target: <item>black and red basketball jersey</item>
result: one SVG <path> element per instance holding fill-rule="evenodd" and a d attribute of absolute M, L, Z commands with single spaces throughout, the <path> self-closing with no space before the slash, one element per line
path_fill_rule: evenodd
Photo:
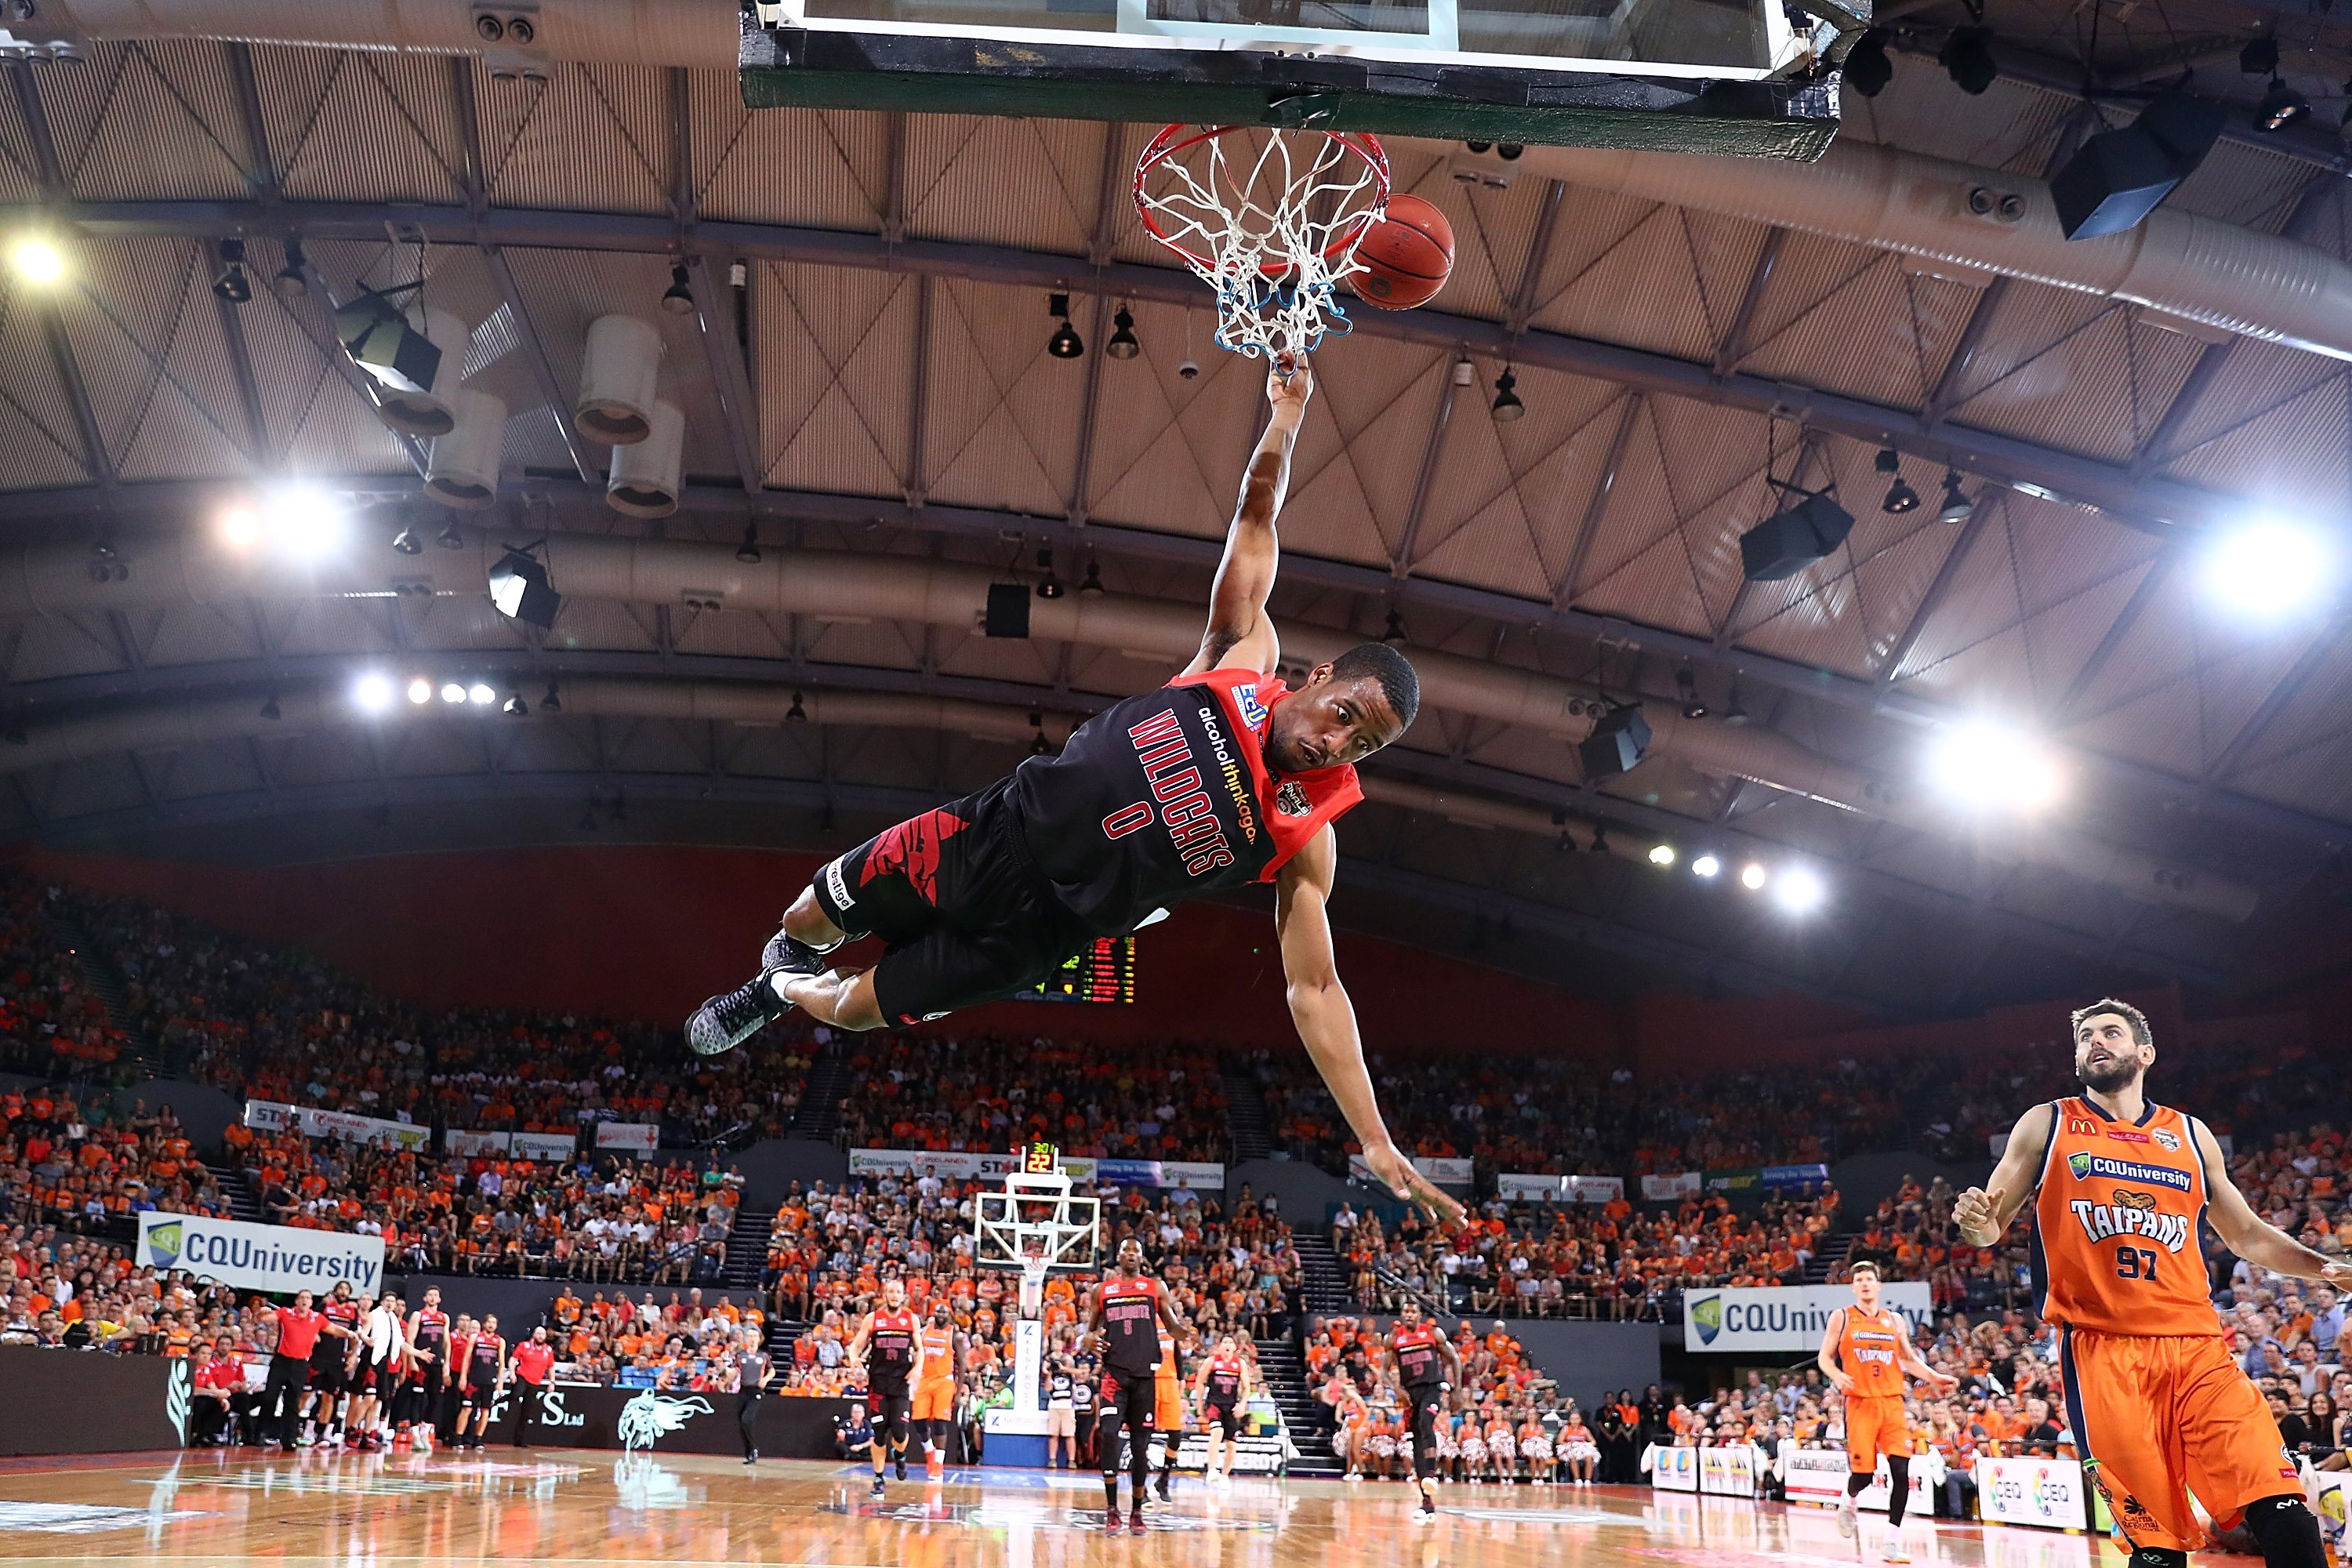
<path fill-rule="evenodd" d="M 1128 1279 L 1113 1273 L 1102 1281 L 1099 1329 L 1105 1339 L 1104 1363 L 1108 1370 L 1131 1377 L 1147 1377 L 1156 1371 L 1161 1360 L 1157 1312 L 1161 1289 L 1156 1280 L 1147 1277 Z"/>
<path fill-rule="evenodd" d="M 345 1330 L 355 1329 L 361 1315 L 355 1300 L 330 1298 L 321 1303 L 320 1310 L 331 1324 Z M 350 1340 L 322 1333 L 312 1349 L 311 1359 L 315 1362 L 333 1362 L 341 1360 L 352 1345 Z"/>
<path fill-rule="evenodd" d="M 922 1322 L 912 1310 L 903 1309 L 895 1312 L 877 1309 L 870 1321 L 868 1337 L 868 1369 L 873 1387 L 903 1393 L 915 1364 Z"/>
<path fill-rule="evenodd" d="M 1206 1404 L 1220 1408 L 1230 1408 L 1237 1403 L 1244 1373 L 1244 1363 L 1240 1356 L 1219 1353 L 1213 1356 L 1208 1364 Z"/>
<path fill-rule="evenodd" d="M 1433 1325 L 1425 1321 L 1410 1326 L 1399 1326 L 1393 1333 L 1393 1346 L 1403 1384 L 1411 1389 L 1433 1386 L 1444 1381 L 1444 1364 L 1440 1348 L 1445 1338 Z"/>
<path fill-rule="evenodd" d="M 1267 881 L 1326 826 L 1363 799 L 1354 769 L 1345 764 L 1287 777 L 1268 772 L 1263 743 L 1274 709 L 1291 694 L 1277 678 L 1223 669 L 1187 679 L 1115 704 L 1079 728 L 1058 756 L 1029 758 L 1013 774 L 1010 791 L 1032 855 L 1062 901 L 1099 935 L 1127 933 L 1160 908 L 1254 881 Z"/>

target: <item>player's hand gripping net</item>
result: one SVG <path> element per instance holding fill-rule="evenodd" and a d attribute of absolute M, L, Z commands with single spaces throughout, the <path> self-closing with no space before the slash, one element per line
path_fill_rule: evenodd
<path fill-rule="evenodd" d="M 1139 159 L 1133 196 L 1146 229 L 1217 291 L 1218 342 L 1229 350 L 1278 360 L 1311 351 L 1327 332 L 1347 332 L 1349 318 L 1334 295 L 1335 283 L 1352 268 L 1355 247 L 1385 207 L 1390 189 L 1389 163 L 1378 140 L 1366 133 L 1171 125 L 1160 133 Z"/>

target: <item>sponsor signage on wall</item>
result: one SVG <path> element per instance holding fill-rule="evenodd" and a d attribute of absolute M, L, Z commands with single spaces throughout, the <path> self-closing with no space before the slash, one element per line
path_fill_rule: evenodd
<path fill-rule="evenodd" d="M 1501 1196 L 1556 1203 L 1605 1204 L 1623 1197 L 1623 1178 L 1583 1175 L 1550 1175 L 1506 1173 L 1497 1175 L 1497 1191 Z"/>
<path fill-rule="evenodd" d="M 161 1270 L 178 1269 L 236 1288 L 286 1293 L 307 1289 L 321 1295 L 341 1280 L 348 1280 L 359 1290 L 373 1294 L 382 1289 L 385 1250 L 382 1237 L 157 1212 L 141 1214 L 135 1263 Z"/>
<path fill-rule="evenodd" d="M 1441 1184 L 1470 1184 L 1475 1179 L 1474 1161 L 1465 1158 L 1412 1157 L 1410 1162 L 1413 1168 L 1429 1180 Z M 1385 1191 L 1385 1185 L 1360 1154 L 1350 1154 L 1349 1172 L 1356 1178 L 1380 1185 Z"/>
<path fill-rule="evenodd" d="M 267 1131 L 297 1131 L 310 1137 L 333 1137 L 400 1149 L 424 1150 L 430 1142 L 430 1129 L 410 1123 L 276 1102 L 247 1100 L 243 1119 L 246 1127 Z"/>
<path fill-rule="evenodd" d="M 1979 1458 L 1975 1469 L 1981 1516 L 1987 1522 L 2084 1530 L 2088 1521 L 2081 1464 L 2070 1458 Z"/>
<path fill-rule="evenodd" d="M 1683 1197 L 1699 1195 L 1704 1189 L 1704 1174 L 1698 1171 L 1683 1173 L 1645 1174 L 1641 1179 L 1641 1191 L 1644 1200 L 1656 1202 L 1670 1201 Z"/>
<path fill-rule="evenodd" d="M 656 1123 L 602 1121 L 596 1123 L 595 1146 L 599 1148 L 620 1148 L 650 1154 L 659 1147 L 659 1126 Z"/>
<path fill-rule="evenodd" d="M 1753 1498 L 1756 1491 L 1756 1470 L 1757 1450 L 1746 1444 L 1737 1446 L 1699 1449 L 1700 1491 L 1705 1494 Z"/>
<path fill-rule="evenodd" d="M 1651 1470 L 1654 1488 L 1657 1489 L 1689 1492 L 1698 1491 L 1701 1449 L 1675 1447 L 1654 1447 L 1650 1450 Z"/>
<path fill-rule="evenodd" d="M 1685 1350 L 1708 1352 L 1816 1351 L 1832 1313 L 1853 1303 L 1852 1289 L 1843 1284 L 1789 1288 L 1728 1288 L 1688 1290 L 1685 1295 Z M 1887 1283 L 1881 1291 L 1881 1305 L 1899 1312 L 1916 1332 L 1932 1324 L 1933 1307 L 1930 1287 L 1922 1281 Z"/>
<path fill-rule="evenodd" d="M 1851 1463 L 1844 1448 L 1792 1450 L 1785 1457 L 1784 1479 L 1788 1499 L 1833 1507 L 1845 1497 Z M 1889 1470 L 1882 1457 L 1869 1487 L 1855 1499 L 1859 1509 L 1887 1512 L 1891 1492 Z M 1925 1465 L 1914 1465 L 1909 1479 L 1910 1500 L 1906 1513 L 1926 1517 L 1933 1509 L 1933 1492 L 1927 1480 Z"/>
<path fill-rule="evenodd" d="M 930 1173 L 944 1181 L 997 1180 L 1024 1167 L 1022 1153 L 856 1148 L 849 1151 L 848 1173 L 853 1176 L 891 1176 L 910 1182 Z M 1150 1161 L 1062 1156 L 1057 1161 L 1058 1173 L 1079 1184 L 1222 1191 L 1226 1167 L 1220 1162 Z"/>

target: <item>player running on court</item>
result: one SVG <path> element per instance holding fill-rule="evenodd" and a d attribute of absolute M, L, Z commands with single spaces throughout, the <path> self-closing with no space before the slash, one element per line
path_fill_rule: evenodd
<path fill-rule="evenodd" d="M 1208 1439 L 1207 1478 L 1212 1485 L 1223 1485 L 1230 1481 L 1243 1416 L 1255 1384 L 1255 1371 L 1249 1358 L 1242 1354 L 1233 1333 L 1222 1334 L 1213 1353 L 1202 1361 L 1194 1379 L 1192 1393 L 1200 1407 Z"/>
<path fill-rule="evenodd" d="M 2132 1568 L 2185 1568 L 2188 1553 L 2207 1544 L 2189 1496 L 2192 1490 L 2221 1530 L 2242 1521 L 2271 1568 L 2321 1568 L 2326 1558 L 2299 1478 L 2261 1396 L 2234 1360 L 2210 1298 L 2198 1233 L 2208 1222 L 2231 1251 L 2254 1267 L 2344 1288 L 2352 1273 L 2258 1217 L 2230 1179 L 2219 1142 L 2199 1120 L 2146 1099 L 2143 1075 L 2158 1057 L 2147 1018 L 2130 1005 L 2102 999 L 2073 1015 L 2075 1068 L 2085 1093 L 2032 1108 L 2019 1119 L 1988 1185 L 1960 1194 L 1953 1214 L 1963 1237 L 1974 1247 L 1992 1247 L 2029 1200 L 2034 1204 L 2035 1274 L 2045 1282 L 2040 1315 L 2060 1328 L 2060 1364 L 2071 1426 L 2085 1469 L 2133 1550 Z"/>
<path fill-rule="evenodd" d="M 1419 1301 L 1409 1295 L 1402 1300 L 1387 1350 L 1410 1410 L 1412 1456 L 1422 1502 L 1414 1516 L 1415 1523 L 1433 1522 L 1436 1519 L 1435 1481 L 1441 1455 L 1435 1431 L 1444 1415 L 1446 1394 L 1463 1382 L 1460 1359 L 1452 1343 L 1435 1324 L 1423 1318 Z"/>
<path fill-rule="evenodd" d="M 1160 1360 L 1154 1374 L 1153 1427 L 1155 1442 L 1160 1450 L 1160 1465 L 1155 1489 L 1160 1502 L 1172 1500 L 1172 1479 L 1185 1427 L 1185 1411 L 1181 1368 L 1181 1352 L 1177 1337 L 1163 1327 L 1159 1333 Z"/>
<path fill-rule="evenodd" d="M 1889 1474 L 1889 1516 L 1884 1558 L 1892 1563 L 1910 1561 L 1902 1542 L 1902 1527 L 1909 1494 L 1910 1431 L 1905 1407 L 1905 1374 L 1919 1378 L 1941 1394 L 1956 1388 L 1958 1379 L 1932 1369 L 1916 1352 L 1908 1324 L 1898 1312 L 1881 1306 L 1881 1279 L 1877 1265 L 1864 1259 L 1854 1264 L 1850 1274 L 1855 1304 L 1834 1311 L 1826 1326 L 1816 1363 L 1843 1397 L 1849 1479 L 1835 1515 L 1840 1531 L 1851 1538 L 1859 1531 L 1856 1498 L 1872 1484 L 1880 1458 L 1885 1458 Z"/>
<path fill-rule="evenodd" d="M 1097 937 L 1128 934 L 1178 902 L 1258 882 L 1275 883 L 1277 938 L 1294 1024 L 1375 1173 L 1395 1193 L 1454 1221 L 1461 1208 L 1412 1168 L 1382 1123 L 1351 1005 L 1339 978 L 1327 911 L 1338 862 L 1334 821 L 1363 798 L 1353 766 L 1402 735 L 1418 712 L 1419 680 L 1404 657 L 1384 644 L 1365 643 L 1313 669 L 1295 694 L 1274 676 L 1281 647 L 1265 607 L 1280 561 L 1276 522 L 1314 377 L 1304 363 L 1268 376 L 1269 425 L 1252 458 L 1214 584 L 1199 654 L 1170 686 L 1116 703 L 1078 729 L 1060 754 L 1031 758 L 998 784 L 896 826 L 824 867 L 786 913 L 751 982 L 705 1002 L 686 1026 L 691 1047 L 706 1056 L 729 1050 L 795 1005 L 818 1022 L 859 1031 L 931 1017 L 1028 989 Z M 871 969 L 834 969 L 825 956 L 848 940 L 871 933 L 887 947 Z"/>
<path fill-rule="evenodd" d="M 867 1405 L 872 1423 L 870 1451 L 873 1467 L 872 1499 L 884 1499 L 886 1454 L 895 1460 L 897 1479 L 906 1479 L 906 1447 L 912 1426 L 912 1403 L 908 1386 L 920 1353 L 921 1321 L 907 1304 L 904 1282 L 895 1275 L 882 1283 L 880 1305 L 858 1326 L 847 1352 L 850 1363 L 865 1365 L 867 1374 Z"/>
<path fill-rule="evenodd" d="M 928 1476 L 943 1474 L 948 1436 L 962 1391 L 962 1371 L 968 1352 L 967 1336 L 954 1325 L 951 1302 L 943 1297 L 933 1301 L 930 1319 L 922 1331 L 920 1344 L 921 1363 L 911 1406 L 911 1419 L 923 1438 Z"/>
<path fill-rule="evenodd" d="M 1143 1274 L 1144 1254 L 1140 1244 L 1130 1237 L 1118 1246 L 1115 1270 L 1092 1288 L 1087 1296 L 1082 1343 L 1090 1342 L 1103 1360 L 1096 1443 L 1107 1500 L 1106 1531 L 1116 1533 L 1122 1528 L 1118 1504 L 1118 1459 L 1122 1428 L 1128 1428 L 1132 1501 L 1125 1527 L 1137 1535 L 1147 1531 L 1142 1511 L 1150 1481 L 1150 1444 L 1154 1424 L 1161 1325 L 1177 1333 L 1184 1328 L 1161 1284 Z"/>

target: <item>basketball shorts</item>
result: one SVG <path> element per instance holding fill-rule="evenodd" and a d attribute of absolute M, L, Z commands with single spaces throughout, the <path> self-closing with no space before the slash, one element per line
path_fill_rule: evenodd
<path fill-rule="evenodd" d="M 1068 957 L 1087 948 L 1095 935 L 1058 898 L 1034 862 L 1008 795 L 1010 779 L 894 826 L 820 868 L 813 888 L 829 920 L 853 936 L 874 934 L 887 945 L 874 975 L 877 1004 L 888 1022 L 910 1024 L 1016 994 L 1047 979 Z"/>
<path fill-rule="evenodd" d="M 481 1410 L 488 1410 L 495 1405 L 497 1397 L 495 1379 L 478 1384 L 468 1384 L 461 1392 L 461 1406 Z"/>
<path fill-rule="evenodd" d="M 951 1380 L 927 1380 L 918 1386 L 912 1403 L 912 1418 L 917 1421 L 952 1419 L 955 1386 Z"/>
<path fill-rule="evenodd" d="M 1242 1423 L 1242 1414 L 1237 1406 L 1226 1405 L 1210 1405 L 1203 1407 L 1204 1426 L 1214 1435 L 1220 1434 L 1227 1439 L 1238 1437 Z"/>
<path fill-rule="evenodd" d="M 1181 1433 L 1185 1425 L 1185 1411 L 1181 1384 L 1170 1380 L 1155 1379 L 1153 1429 L 1165 1433 Z"/>
<path fill-rule="evenodd" d="M 310 1389 L 331 1394 L 343 1392 L 346 1384 L 343 1353 L 339 1350 L 331 1360 L 310 1362 L 306 1385 Z"/>
<path fill-rule="evenodd" d="M 1881 1457 L 1909 1453 L 1909 1428 L 1902 1398 L 1848 1396 L 1845 1403 L 1845 1438 L 1850 1471 L 1859 1474 L 1874 1473 Z"/>
<path fill-rule="evenodd" d="M 2248 1504 L 2266 1497 L 2304 1495 L 2299 1475 L 2260 1394 L 2229 1353 L 2229 1342 L 2217 1335 L 2127 1336 L 2067 1328 L 2061 1338 L 2060 1364 L 2071 1426 L 2087 1478 L 2104 1493 L 2112 1516 L 2133 1546 L 2191 1552 L 2209 1549 L 2189 1502 L 2192 1490 L 2221 1529 L 2235 1525 Z"/>
<path fill-rule="evenodd" d="M 891 1388 L 870 1386 L 867 1393 L 867 1406 L 876 1441 L 887 1443 L 908 1436 L 912 1410 L 910 1395 L 904 1387 Z"/>

